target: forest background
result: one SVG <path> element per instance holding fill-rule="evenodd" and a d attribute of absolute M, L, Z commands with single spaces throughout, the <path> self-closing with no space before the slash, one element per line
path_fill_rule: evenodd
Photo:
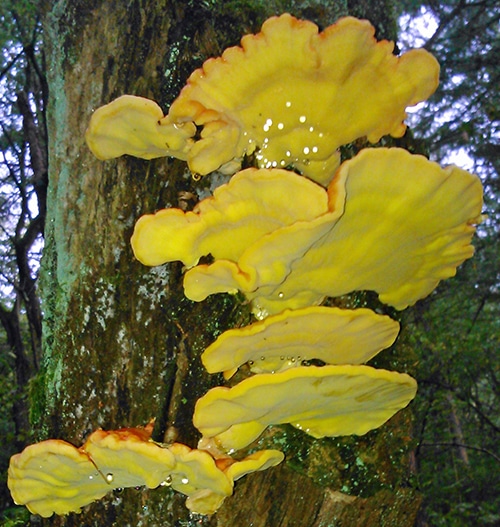
<path fill-rule="evenodd" d="M 485 218 L 474 240 L 477 254 L 460 268 L 456 278 L 443 282 L 434 293 L 403 314 L 405 333 L 415 355 L 412 372 L 419 382 L 419 394 L 411 407 L 414 415 L 412 448 L 408 461 L 412 473 L 407 483 L 423 495 L 419 526 L 500 525 L 500 447 L 500 419 L 499 415 L 500 375 L 498 352 L 500 341 L 500 260 L 500 185 L 499 180 L 500 144 L 500 9 L 494 0 L 457 0 L 420 2 L 409 0 L 391 3 L 393 20 L 400 20 L 398 46 L 403 51 L 412 41 L 432 52 L 441 64 L 441 84 L 436 94 L 410 117 L 411 148 L 443 164 L 451 160 L 479 174 L 485 186 Z M 33 426 L 38 420 L 36 395 L 43 361 L 42 331 L 44 308 L 40 295 L 39 275 L 47 213 L 48 158 L 47 111 L 50 98 L 45 57 L 46 38 L 42 26 L 44 3 L 1 0 L 0 19 L 0 204 L 0 462 L 0 525 L 26 525 L 30 522 L 26 509 L 13 505 L 6 487 L 6 472 L 10 456 L 41 436 Z M 198 10 L 216 11 L 215 2 L 196 2 Z M 199 65 L 208 56 L 199 56 Z"/>

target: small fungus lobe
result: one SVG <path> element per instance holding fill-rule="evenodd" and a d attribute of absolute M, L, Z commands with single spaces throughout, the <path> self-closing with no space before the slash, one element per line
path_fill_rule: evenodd
<path fill-rule="evenodd" d="M 191 137 L 195 134 L 195 127 L 192 122 L 180 125 L 167 122 L 161 109 L 155 102 L 145 98 L 129 95 L 124 95 L 110 103 L 97 109 L 92 116 L 86 134 L 87 145 L 96 157 L 101 160 L 115 158 L 126 154 L 145 159 L 150 159 L 166 156 L 171 156 L 185 160 L 192 143 Z"/>

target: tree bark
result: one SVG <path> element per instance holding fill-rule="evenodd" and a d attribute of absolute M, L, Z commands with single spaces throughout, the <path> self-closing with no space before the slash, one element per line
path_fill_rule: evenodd
<path fill-rule="evenodd" d="M 145 0 L 118 3 L 95 0 L 59 0 L 48 9 L 45 18 L 50 94 L 49 123 L 50 179 L 43 274 L 44 338 L 44 366 L 32 392 L 33 414 L 41 438 L 61 438 L 80 446 L 91 431 L 141 425 L 156 417 L 154 440 L 174 439 L 195 447 L 198 437 L 191 420 L 195 401 L 220 379 L 205 372 L 198 356 L 225 329 L 250 322 L 249 308 L 236 297 L 218 294 L 199 304 L 184 298 L 179 263 L 149 270 L 134 260 L 128 241 L 138 216 L 166 206 L 178 206 L 180 191 L 197 193 L 210 187 L 210 176 L 196 184 L 187 173 L 184 163 L 168 159 L 145 161 L 126 157 L 106 162 L 97 161 L 85 146 L 84 135 L 92 110 L 125 93 L 154 98 L 165 110 L 178 93 L 190 72 L 209 57 L 219 55 L 227 46 L 237 44 L 244 33 L 257 32 L 266 17 L 286 11 L 325 27 L 350 11 L 362 17 L 363 4 L 339 2 L 271 2 L 264 8 L 261 2 L 180 2 Z M 44 520 L 43 525 L 66 526 L 138 525 L 159 526 L 326 526 L 413 525 L 421 498 L 407 485 L 411 419 L 409 411 L 403 411 L 382 428 L 364 436 L 315 440 L 290 427 L 274 427 L 260 443 L 283 450 L 287 457 L 283 466 L 244 478 L 236 484 L 235 493 L 212 518 L 188 514 L 183 496 L 165 488 L 150 490 L 126 489 L 87 507 L 82 514 Z M 387 354 L 378 365 L 404 370 L 406 350 Z M 394 37 L 387 28 L 395 27 L 393 18 L 378 22 L 379 37 Z M 378 2 L 381 14 L 386 2 Z"/>

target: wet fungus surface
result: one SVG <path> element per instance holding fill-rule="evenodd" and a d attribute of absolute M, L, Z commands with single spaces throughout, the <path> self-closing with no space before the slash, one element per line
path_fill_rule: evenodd
<path fill-rule="evenodd" d="M 285 457 L 279 450 L 264 450 L 241 453 L 271 425 L 289 424 L 314 438 L 362 435 L 384 424 L 414 399 L 418 383 L 409 375 L 362 364 L 393 344 L 401 327 L 397 322 L 366 308 L 352 310 L 320 306 L 325 300 L 358 291 L 375 291 L 383 303 L 402 310 L 430 294 L 441 280 L 454 275 L 458 266 L 473 254 L 472 237 L 481 218 L 482 190 L 479 178 L 455 166 L 444 167 L 399 148 L 366 148 L 340 165 L 339 147 L 362 137 L 376 143 L 383 135 L 403 136 L 406 108 L 428 98 L 438 86 L 438 62 L 425 50 L 412 50 L 396 58 L 393 42 L 376 41 L 371 23 L 346 16 L 320 33 L 316 25 L 286 14 L 268 19 L 258 34 L 243 36 L 240 46 L 231 47 L 193 72 L 166 115 L 156 102 L 127 94 L 94 111 L 86 135 L 87 145 L 99 160 L 128 155 L 149 159 L 170 155 L 186 162 L 194 177 L 218 170 L 233 177 L 190 210 L 167 208 L 138 218 L 131 241 L 135 257 L 149 267 L 180 260 L 185 267 L 183 284 L 186 297 L 197 303 L 216 293 L 243 293 L 257 320 L 246 327 L 226 330 L 200 356 L 208 373 L 223 372 L 226 381 L 246 363 L 249 367 L 233 385 L 212 388 L 196 402 L 192 422 L 202 436 L 196 449 L 180 443 L 158 443 L 151 440 L 152 423 L 146 427 L 93 432 L 80 448 L 55 438 L 30 446 L 10 459 L 8 485 L 15 502 L 44 517 L 77 511 L 116 488 L 169 486 L 185 495 L 190 512 L 212 515 L 233 492 L 235 481 L 247 474 L 277 466 Z M 237 172 L 243 158 L 252 155 L 256 166 Z"/>

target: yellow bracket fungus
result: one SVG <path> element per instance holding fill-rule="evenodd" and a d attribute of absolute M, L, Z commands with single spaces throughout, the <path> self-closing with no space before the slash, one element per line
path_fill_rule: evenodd
<path fill-rule="evenodd" d="M 131 241 L 135 256 L 145 265 L 157 265 L 180 259 L 188 267 L 195 265 L 200 257 L 210 254 L 214 257 L 236 261 L 248 246 L 268 233 L 287 225 L 311 220 L 328 211 L 328 198 L 323 188 L 301 176 L 278 169 L 271 172 L 251 168 L 236 174 L 228 183 L 217 188 L 213 196 L 199 202 L 193 211 L 186 212 L 175 208 L 161 210 L 155 214 L 142 216 L 137 222 Z"/>
<path fill-rule="evenodd" d="M 273 450 L 265 450 L 254 454 L 238 462 L 225 455 L 223 461 L 217 460 L 208 452 L 177 443 L 167 446 L 153 442 L 150 438 L 152 427 L 151 423 L 145 428 L 127 428 L 111 431 L 98 430 L 92 433 L 82 447 L 78 448 L 62 440 L 47 440 L 27 447 L 22 453 L 12 456 L 8 473 L 8 485 L 15 503 L 25 505 L 33 513 L 49 518 L 53 514 L 63 515 L 72 512 L 80 512 L 81 508 L 104 496 L 114 489 L 142 486 L 153 488 L 167 485 L 188 496 L 186 504 L 194 512 L 201 514 L 213 514 L 227 496 L 232 494 L 235 480 L 246 474 L 274 466 L 283 460 L 283 453 Z"/>
<path fill-rule="evenodd" d="M 364 136 L 374 143 L 387 133 L 399 138 L 405 131 L 405 109 L 429 97 L 438 86 L 439 66 L 436 60 L 423 49 L 409 51 L 400 57 L 393 55 L 394 44 L 387 41 L 376 42 L 373 29 L 369 22 L 349 17 L 343 18 L 320 33 L 314 23 L 297 19 L 288 14 L 266 20 L 259 34 L 243 36 L 241 46 L 226 49 L 221 57 L 207 60 L 201 68 L 193 72 L 184 88 L 169 110 L 168 121 L 174 123 L 194 122 L 203 128 L 200 138 L 188 152 L 188 164 L 193 172 L 204 175 L 233 160 L 256 151 L 259 166 L 267 168 L 293 166 L 312 179 L 327 185 L 338 163 L 338 147 Z"/>
<path fill-rule="evenodd" d="M 372 290 L 378 293 L 381 301 L 401 310 L 428 295 L 441 280 L 454 275 L 458 266 L 473 254 L 471 239 L 475 231 L 475 224 L 481 220 L 482 188 L 479 178 L 454 166 L 443 168 L 425 158 L 397 148 L 363 149 L 356 157 L 343 163 L 327 189 L 330 212 L 308 222 L 301 222 L 275 230 L 247 247 L 237 262 L 225 259 L 216 260 L 213 264 L 195 267 L 186 273 L 184 283 L 186 297 L 199 301 L 216 292 L 242 290 L 254 303 L 254 311 L 260 318 L 290 308 L 295 309 L 320 303 L 326 296 L 336 297 L 357 290 Z"/>
<path fill-rule="evenodd" d="M 360 365 L 394 342 L 400 324 L 366 309 L 352 311 L 316 306 L 328 296 L 335 297 L 357 290 L 376 290 L 381 301 L 402 309 L 431 293 L 441 279 L 455 275 L 456 267 L 472 255 L 471 238 L 480 219 L 483 192 L 478 178 L 456 167 L 440 168 L 437 164 L 399 149 L 366 149 L 339 167 L 338 147 L 362 137 L 376 143 L 383 135 L 403 136 L 406 108 L 426 99 L 438 87 L 439 65 L 426 50 L 412 50 L 396 58 L 392 42 L 374 40 L 374 28 L 366 21 L 345 17 L 319 34 L 317 25 L 286 14 L 266 20 L 259 34 L 243 36 L 241 42 L 193 73 L 166 116 L 156 102 L 127 94 L 94 112 L 85 137 L 89 148 L 101 160 L 126 154 L 148 159 L 169 155 L 187 161 L 192 172 L 202 175 L 218 169 L 233 174 L 244 155 L 254 154 L 258 167 L 242 171 L 189 212 L 172 208 L 138 219 L 131 242 L 136 257 L 147 266 L 179 260 L 188 268 L 184 281 L 185 295 L 198 302 L 213 293 L 242 291 L 253 304 L 254 314 L 267 320 L 223 333 L 201 356 L 209 372 L 223 371 L 227 378 L 246 361 L 255 374 L 232 387 L 214 387 L 196 402 L 193 423 L 202 434 L 198 450 L 178 443 L 162 445 L 150 440 L 152 427 L 93 432 L 81 448 L 57 439 L 34 444 L 11 458 L 7 482 L 15 502 L 44 517 L 77 511 L 116 488 L 169 486 L 187 496 L 186 505 L 193 513 L 213 514 L 233 491 L 234 481 L 248 473 L 278 465 L 284 454 L 273 450 L 257 452 L 238 462 L 225 453 L 249 446 L 268 426 L 289 423 L 314 437 L 363 434 L 382 425 L 416 396 L 416 381 L 408 375 Z M 329 364 L 322 367 L 301 365 L 314 358 Z M 197 265 L 202 256 L 212 256 L 214 263 Z M 285 169 L 297 169 L 310 180 Z"/>
<path fill-rule="evenodd" d="M 11 457 L 8 473 L 8 485 L 15 503 L 25 505 L 31 512 L 48 518 L 53 514 L 63 515 L 72 512 L 80 512 L 81 507 L 101 498 L 113 489 L 138 486 L 156 487 L 167 478 L 176 463 L 173 454 L 166 449 L 148 440 L 151 429 L 122 429 L 117 431 L 107 432 L 99 430 L 90 435 L 86 443 L 80 449 L 62 440 L 48 440 L 29 446 L 21 453 Z"/>
<path fill-rule="evenodd" d="M 145 159 L 150 159 L 166 156 L 172 156 L 186 161 L 192 142 L 191 138 L 196 130 L 194 123 L 174 124 L 167 122 L 162 110 L 155 102 L 145 98 L 128 95 L 124 95 L 110 103 L 96 110 L 92 116 L 86 135 L 87 144 L 95 156 L 99 159 L 104 160 L 118 157 L 126 154 Z"/>
<path fill-rule="evenodd" d="M 302 366 L 275 374 L 265 373 L 253 376 L 230 388 L 224 387 L 213 388 L 197 401 L 192 421 L 204 436 L 211 438 L 226 450 L 238 450 L 248 445 L 262 433 L 267 426 L 288 423 L 317 438 L 328 436 L 351 435 L 361 435 L 380 426 L 413 399 L 417 388 L 416 381 L 408 375 L 360 365 L 331 365 L 323 367 Z"/>
<path fill-rule="evenodd" d="M 11 457 L 8 473 L 8 486 L 15 504 L 24 505 L 34 514 L 38 514 L 44 517 L 49 517 L 53 514 L 63 515 L 72 512 L 80 512 L 81 507 L 101 498 L 113 489 L 105 477 L 98 472 L 87 455 L 70 444 L 60 440 L 49 440 L 36 444 L 30 445 L 21 453 Z"/>
<path fill-rule="evenodd" d="M 186 503 L 187 508 L 193 512 L 206 515 L 213 514 L 222 504 L 226 497 L 230 496 L 233 492 L 234 481 L 252 472 L 260 471 L 276 466 L 284 459 L 283 453 L 275 450 L 266 450 L 257 452 L 240 461 L 236 461 L 228 456 L 215 460 L 208 452 L 198 449 L 193 449 L 181 444 L 175 443 L 168 448 L 176 456 L 176 466 L 169 482 L 174 489 L 188 496 Z"/>
<path fill-rule="evenodd" d="M 360 364 L 366 362 L 383 349 L 393 344 L 399 332 L 399 324 L 387 316 L 379 315 L 368 309 L 349 310 L 332 307 L 313 306 L 294 311 L 288 310 L 242 328 L 231 329 L 223 333 L 201 354 L 202 362 L 209 373 L 223 372 L 226 378 L 231 377 L 238 367 L 248 362 L 253 373 L 276 372 L 301 365 L 303 361 L 318 359 L 328 364 Z"/>

